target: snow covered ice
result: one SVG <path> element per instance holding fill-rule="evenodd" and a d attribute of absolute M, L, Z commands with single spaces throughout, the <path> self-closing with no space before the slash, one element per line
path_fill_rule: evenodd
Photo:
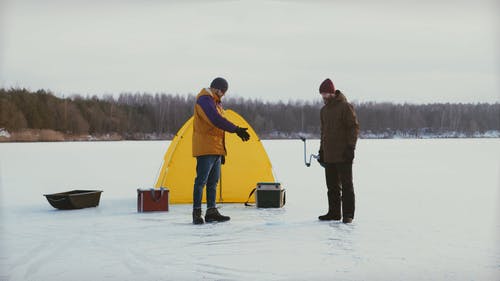
<path fill-rule="evenodd" d="M 303 143 L 299 140 L 283 140 L 263 141 L 274 167 L 275 174 L 287 191 L 287 202 L 283 209 L 258 209 L 237 204 L 220 204 L 222 214 L 231 216 L 231 222 L 196 226 L 191 224 L 191 205 L 171 205 L 168 213 L 136 213 L 136 189 L 152 187 L 169 143 L 165 141 L 45 143 L 0 143 L 0 209 L 1 213 L 0 280 L 146 280 L 448 280 L 500 280 L 499 159 L 500 139 L 442 139 L 400 140 L 359 140 L 354 167 L 354 180 L 356 196 L 356 216 L 353 224 L 346 225 L 339 222 L 321 222 L 316 219 L 327 209 L 324 172 L 315 161 L 308 169 L 303 163 Z M 72 189 L 103 189 L 99 207 L 61 212 L 51 207 L 42 195 Z M 317 153 L 318 140 L 308 141 L 308 153 Z"/>

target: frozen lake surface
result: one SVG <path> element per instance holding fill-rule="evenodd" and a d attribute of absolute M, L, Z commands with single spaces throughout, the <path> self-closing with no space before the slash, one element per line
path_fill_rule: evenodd
<path fill-rule="evenodd" d="M 353 224 L 348 225 L 337 222 L 319 222 L 316 218 L 327 210 L 326 189 L 323 170 L 315 163 L 307 169 L 303 162 L 303 143 L 299 140 L 263 141 L 274 167 L 277 178 L 287 188 L 287 203 L 283 209 L 258 209 L 237 204 L 221 204 L 221 213 L 231 216 L 231 222 L 195 226 L 191 224 L 191 205 L 172 205 L 169 213 L 136 213 L 136 189 L 151 187 L 154 183 L 169 142 L 0 143 L 0 280 L 48 280 L 324 280 L 500 280 L 500 232 L 499 203 L 500 139 L 445 139 L 439 140 L 359 140 L 354 167 L 354 180 L 356 196 L 356 216 Z M 72 211 L 54 210 L 42 195 L 71 189 L 104 189 L 99 207 Z M 318 150 L 318 140 L 307 142 L 312 153 Z"/>

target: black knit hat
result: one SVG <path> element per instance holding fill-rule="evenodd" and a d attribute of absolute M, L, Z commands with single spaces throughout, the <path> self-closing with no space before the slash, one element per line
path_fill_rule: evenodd
<path fill-rule="evenodd" d="M 218 77 L 211 82 L 210 88 L 218 89 L 222 91 L 224 93 L 227 91 L 228 87 L 228 83 L 224 78 Z"/>

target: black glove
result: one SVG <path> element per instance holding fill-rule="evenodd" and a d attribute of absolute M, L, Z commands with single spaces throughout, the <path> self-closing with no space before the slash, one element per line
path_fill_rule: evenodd
<path fill-rule="evenodd" d="M 221 165 L 224 165 L 225 163 L 225 156 L 223 155 L 221 155 Z"/>
<path fill-rule="evenodd" d="M 354 146 L 347 146 L 344 151 L 343 156 L 347 163 L 348 162 L 352 162 L 354 158 L 354 150 L 355 150 Z"/>
<path fill-rule="evenodd" d="M 242 141 L 248 141 L 250 139 L 250 135 L 246 132 L 248 129 L 248 128 L 237 127 L 237 129 L 235 131 L 236 135 L 237 133 L 238 137 L 240 137 Z"/>
<path fill-rule="evenodd" d="M 318 153 L 318 157 L 319 156 L 317 159 L 318 163 L 323 167 L 324 167 L 325 169 L 326 165 L 324 161 L 323 152 L 321 149 Z"/>

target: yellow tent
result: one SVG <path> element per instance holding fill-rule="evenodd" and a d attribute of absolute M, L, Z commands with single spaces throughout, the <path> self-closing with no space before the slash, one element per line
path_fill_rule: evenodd
<path fill-rule="evenodd" d="M 249 194 L 258 182 L 275 182 L 270 161 L 261 141 L 251 126 L 238 114 L 231 110 L 225 110 L 225 117 L 233 123 L 241 127 L 247 127 L 251 139 L 244 143 L 236 134 L 226 133 L 225 139 L 227 152 L 226 161 L 221 170 L 221 178 L 218 185 L 217 198 L 219 202 L 233 203 L 246 202 Z M 155 188 L 165 187 L 170 189 L 170 203 L 193 203 L 193 187 L 196 174 L 196 159 L 192 155 L 193 116 L 180 129 L 172 141 L 165 155 L 163 164 Z M 203 197 L 203 202 L 206 202 L 205 191 Z M 254 202 L 253 198 L 248 202 Z"/>

